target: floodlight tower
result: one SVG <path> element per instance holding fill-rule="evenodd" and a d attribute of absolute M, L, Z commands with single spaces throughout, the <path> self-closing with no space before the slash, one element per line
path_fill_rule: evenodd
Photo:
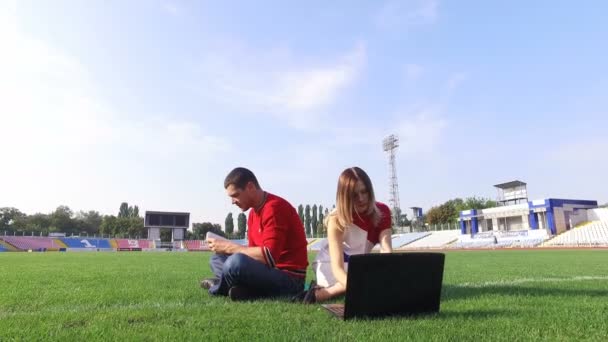
<path fill-rule="evenodd" d="M 389 191 L 390 197 L 389 202 L 394 215 L 394 227 L 398 226 L 399 222 L 400 204 L 397 178 L 395 160 L 395 156 L 396 150 L 399 145 L 399 140 L 397 136 L 393 135 L 390 135 L 383 140 L 383 150 L 389 154 Z"/>

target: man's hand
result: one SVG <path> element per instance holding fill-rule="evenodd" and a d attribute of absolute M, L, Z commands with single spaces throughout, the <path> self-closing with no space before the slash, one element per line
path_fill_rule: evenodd
<path fill-rule="evenodd" d="M 220 254 L 234 254 L 238 252 L 243 246 L 239 245 L 228 240 L 211 238 L 207 238 L 207 243 L 210 249 L 214 252 Z"/>

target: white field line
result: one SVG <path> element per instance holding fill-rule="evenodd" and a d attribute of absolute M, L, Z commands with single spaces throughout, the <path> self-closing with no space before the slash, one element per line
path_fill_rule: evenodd
<path fill-rule="evenodd" d="M 534 278 L 522 278 L 518 279 L 506 280 L 471 283 L 463 283 L 450 285 L 456 287 L 481 288 L 499 286 L 510 286 L 523 284 L 528 283 L 539 283 L 554 282 L 558 283 L 563 282 L 576 282 L 580 281 L 601 280 L 608 280 L 608 276 L 576 276 L 572 277 L 556 277 Z"/>

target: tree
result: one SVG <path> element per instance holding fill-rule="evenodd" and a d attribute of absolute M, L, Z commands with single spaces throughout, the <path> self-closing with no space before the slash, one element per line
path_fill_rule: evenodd
<path fill-rule="evenodd" d="M 135 205 L 133 209 L 133 217 L 139 217 L 139 209 L 137 205 Z"/>
<path fill-rule="evenodd" d="M 193 223 L 193 239 L 197 239 L 204 240 L 206 237 L 207 232 L 211 231 L 212 232 L 223 237 L 226 237 L 226 234 L 222 230 L 220 224 L 215 224 L 208 222 L 201 223 Z"/>
<path fill-rule="evenodd" d="M 50 215 L 51 221 L 51 226 L 49 230 L 50 231 L 62 232 L 67 233 L 74 233 L 76 229 L 76 225 L 72 219 L 73 213 L 69 207 L 65 206 L 60 206 Z"/>
<path fill-rule="evenodd" d="M 129 217 L 122 223 L 126 228 L 126 235 L 129 237 L 141 239 L 145 238 L 147 236 L 147 232 L 144 226 L 144 219 L 139 217 Z"/>
<path fill-rule="evenodd" d="M 9 231 L 14 231 L 13 225 L 16 220 L 25 218 L 27 215 L 21 212 L 16 208 L 10 207 L 4 207 L 0 209 L 0 231 L 8 230 Z"/>
<path fill-rule="evenodd" d="M 319 220 L 318 224 L 317 233 L 321 233 L 321 232 L 325 231 L 324 224 L 325 226 L 324 220 L 325 216 L 322 209 L 323 209 L 322 206 L 319 206 Z"/>
<path fill-rule="evenodd" d="M 129 217 L 129 207 L 127 202 L 122 202 L 119 209 L 118 217 Z"/>
<path fill-rule="evenodd" d="M 317 236 L 317 224 L 318 220 L 317 211 L 317 204 L 313 205 L 312 210 L 311 224 L 312 232 L 313 236 Z"/>
<path fill-rule="evenodd" d="M 438 224 L 450 222 L 453 218 L 456 212 L 456 210 L 452 203 L 446 203 L 429 209 L 426 214 L 426 219 L 427 223 L 432 224 Z"/>
<path fill-rule="evenodd" d="M 232 213 L 230 211 L 227 216 L 225 220 L 225 231 L 228 236 L 232 235 L 234 228 L 234 222 Z"/>
<path fill-rule="evenodd" d="M 318 222 L 317 224 L 317 228 L 316 230 L 318 235 L 316 236 L 319 237 L 322 233 L 320 232 L 323 232 L 325 230 L 323 222 Z"/>
<path fill-rule="evenodd" d="M 238 230 L 238 234 L 240 238 L 244 238 L 246 233 L 247 221 L 246 215 L 245 214 L 241 212 L 238 216 L 237 218 Z"/>
<path fill-rule="evenodd" d="M 298 214 L 302 223 L 304 223 L 304 208 L 302 204 L 301 203 L 298 207 Z"/>
<path fill-rule="evenodd" d="M 457 222 L 461 211 L 473 209 L 484 209 L 494 207 L 496 206 L 496 202 L 485 198 L 469 197 L 464 200 L 460 198 L 451 199 L 440 205 L 433 207 L 427 211 L 426 218 L 427 223 L 432 224 L 455 223 Z"/>
<path fill-rule="evenodd" d="M 103 219 L 99 212 L 95 211 L 91 211 L 85 212 L 80 210 L 75 216 L 74 220 L 75 222 L 77 232 L 81 233 L 94 234 L 99 233 L 101 224 Z"/>
<path fill-rule="evenodd" d="M 100 226 L 100 234 L 104 236 L 113 236 L 118 230 L 118 228 L 117 217 L 112 215 L 107 215 L 103 217 L 102 222 Z"/>
<path fill-rule="evenodd" d="M 398 227 L 402 227 L 410 225 L 410 221 L 407 218 L 407 214 L 404 214 L 400 208 L 395 208 L 395 210 L 393 213 L 393 221 L 397 220 L 393 224 L 393 225 Z"/>
<path fill-rule="evenodd" d="M 50 215 L 38 213 L 28 216 L 17 217 L 13 222 L 13 232 L 24 232 L 29 231 L 33 232 L 38 233 L 48 234 L 51 224 Z"/>
<path fill-rule="evenodd" d="M 304 218 L 305 224 L 306 236 L 310 236 L 311 232 L 311 224 L 310 205 L 307 204 L 305 208 L 305 213 Z"/>

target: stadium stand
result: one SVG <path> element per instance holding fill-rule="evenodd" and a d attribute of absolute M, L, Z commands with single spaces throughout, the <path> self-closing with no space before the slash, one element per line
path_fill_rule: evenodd
<path fill-rule="evenodd" d="M 319 238 L 314 241 L 315 242 L 310 243 L 307 247 L 309 251 L 319 251 L 326 243 L 327 245 L 327 239 L 325 238 Z"/>
<path fill-rule="evenodd" d="M 121 239 L 114 239 L 115 242 L 118 250 L 135 250 L 148 249 L 153 248 L 153 244 L 148 240 L 143 240 Z"/>
<path fill-rule="evenodd" d="M 210 250 L 205 240 L 185 240 L 184 242 L 185 248 L 189 251 L 208 251 Z"/>
<path fill-rule="evenodd" d="M 0 252 L 4 252 L 8 250 L 4 245 L 0 244 Z"/>
<path fill-rule="evenodd" d="M 412 242 L 402 247 L 404 248 L 422 248 L 441 248 L 457 240 L 461 234 L 460 230 L 446 230 L 442 231 L 432 231 L 431 234 Z"/>
<path fill-rule="evenodd" d="M 608 221 L 595 221 L 593 222 L 587 223 L 573 229 L 567 231 L 559 235 L 543 244 L 544 247 L 558 246 L 575 247 L 593 247 L 604 246 L 608 247 Z"/>
<path fill-rule="evenodd" d="M 539 246 L 541 244 L 548 238 L 546 231 L 542 230 L 520 230 L 516 231 L 490 231 L 477 234 L 476 236 L 472 238 L 468 235 L 461 235 L 458 241 L 448 246 L 449 248 L 466 249 L 489 248 L 527 248 Z"/>
<path fill-rule="evenodd" d="M 18 249 L 27 251 L 28 250 L 36 251 L 55 250 L 66 247 L 62 242 L 53 238 L 45 237 L 5 236 L 1 238 L 6 242 L 14 246 Z"/>
<path fill-rule="evenodd" d="M 406 245 L 430 235 L 430 232 L 414 232 L 412 233 L 396 234 L 392 235 L 392 241 L 391 241 L 393 249 L 396 249 L 404 247 Z"/>
<path fill-rule="evenodd" d="M 0 237 L 0 245 L 4 252 L 5 251 L 16 251 L 19 250 L 10 244 L 4 241 L 3 240 L 1 236 Z"/>
<path fill-rule="evenodd" d="M 467 240 L 460 240 L 456 242 L 449 246 L 450 248 L 461 249 L 468 249 L 487 248 L 491 247 L 494 245 L 494 241 L 490 239 L 471 239 Z"/>
<path fill-rule="evenodd" d="M 75 237 L 71 237 L 69 238 L 61 238 L 60 240 L 65 244 L 67 248 L 112 248 L 108 239 L 95 238 Z"/>

